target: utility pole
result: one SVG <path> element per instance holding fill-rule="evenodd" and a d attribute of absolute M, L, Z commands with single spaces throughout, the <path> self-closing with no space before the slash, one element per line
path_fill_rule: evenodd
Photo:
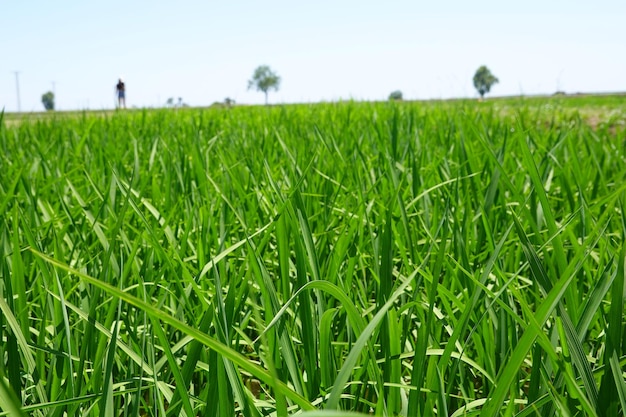
<path fill-rule="evenodd" d="M 564 69 L 561 69 L 557 77 L 556 83 L 557 85 L 557 91 L 558 93 L 562 92 L 561 87 L 562 89 L 561 82 L 561 78 L 564 71 Z"/>
<path fill-rule="evenodd" d="M 17 100 L 17 104 L 18 112 L 21 112 L 20 94 L 19 87 L 19 75 L 20 71 L 14 71 L 16 80 L 16 84 Z"/>

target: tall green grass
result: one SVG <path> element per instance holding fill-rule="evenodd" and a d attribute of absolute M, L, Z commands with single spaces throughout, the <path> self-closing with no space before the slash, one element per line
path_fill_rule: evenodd
<path fill-rule="evenodd" d="M 0 415 L 70 416 L 284 416 L 299 413 L 304 416 L 376 415 L 387 416 L 619 416 L 626 409 L 625 239 L 626 229 L 626 134 L 622 123 L 588 126 L 577 112 L 558 107 L 463 102 L 428 105 L 405 103 L 349 103 L 261 108 L 123 112 L 102 116 L 78 115 L 0 125 Z"/>

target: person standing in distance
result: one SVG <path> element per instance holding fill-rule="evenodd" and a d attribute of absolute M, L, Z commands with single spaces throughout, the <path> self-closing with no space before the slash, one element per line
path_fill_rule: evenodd
<path fill-rule="evenodd" d="M 122 108 L 120 107 L 126 108 L 125 95 L 125 85 L 121 77 L 120 77 L 116 86 L 116 90 L 118 101 L 118 108 Z"/>

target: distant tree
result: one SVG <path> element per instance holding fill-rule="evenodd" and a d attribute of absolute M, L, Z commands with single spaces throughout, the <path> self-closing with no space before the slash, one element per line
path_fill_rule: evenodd
<path fill-rule="evenodd" d="M 49 91 L 42 95 L 41 101 L 46 111 L 50 111 L 54 110 L 55 106 L 54 97 L 54 93 L 50 91 Z"/>
<path fill-rule="evenodd" d="M 399 101 L 403 100 L 403 95 L 401 91 L 400 90 L 396 90 L 392 92 L 391 92 L 389 96 L 389 100 L 392 101 Z"/>
<path fill-rule="evenodd" d="M 174 99 L 175 98 L 171 97 L 167 99 L 166 104 L 167 107 L 173 107 L 174 105 Z"/>
<path fill-rule="evenodd" d="M 182 97 L 178 97 L 178 107 L 182 107 L 183 103 L 183 101 Z"/>
<path fill-rule="evenodd" d="M 228 107 L 232 107 L 235 103 L 235 100 L 229 97 L 226 97 L 224 100 L 224 105 Z"/>
<path fill-rule="evenodd" d="M 280 86 L 281 78 L 266 65 L 263 65 L 256 68 L 253 75 L 251 80 L 249 80 L 248 85 L 248 89 L 254 88 L 258 91 L 262 91 L 265 95 L 265 103 L 267 106 L 268 100 L 268 91 L 272 89 L 277 92 Z"/>
<path fill-rule="evenodd" d="M 473 78 L 473 84 L 483 99 L 485 93 L 488 93 L 493 85 L 499 82 L 498 78 L 494 76 L 491 72 L 487 67 L 483 65 L 476 72 Z"/>

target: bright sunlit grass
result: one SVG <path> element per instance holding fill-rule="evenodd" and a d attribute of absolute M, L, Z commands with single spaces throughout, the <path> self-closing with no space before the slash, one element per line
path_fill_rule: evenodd
<path fill-rule="evenodd" d="M 619 416 L 626 407 L 626 326 L 625 317 L 626 151 L 625 109 L 613 99 L 592 99 L 580 113 L 564 100 L 545 102 L 358 103 L 73 115 L 0 123 L 0 405 L 1 415 L 68 416 L 287 416 L 301 411 L 303 416 L 379 415 L 384 416 Z"/>

